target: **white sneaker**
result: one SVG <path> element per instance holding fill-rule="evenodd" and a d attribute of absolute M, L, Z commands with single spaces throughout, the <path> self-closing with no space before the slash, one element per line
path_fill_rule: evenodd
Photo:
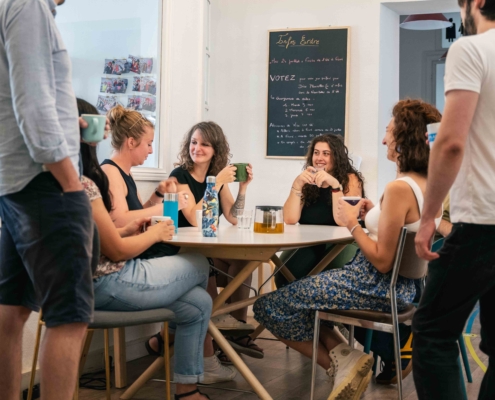
<path fill-rule="evenodd" d="M 341 344 L 332 349 L 329 354 L 332 362 L 331 366 L 327 371 L 330 381 L 331 393 L 327 400 L 349 400 L 358 399 L 362 393 L 366 390 L 369 373 L 373 364 L 373 357 L 359 350 L 353 349 L 348 344 Z"/>
<path fill-rule="evenodd" d="M 242 322 L 233 317 L 229 314 L 222 314 L 211 318 L 211 320 L 219 330 L 239 330 L 254 331 L 255 329 L 253 325 Z"/>
<path fill-rule="evenodd" d="M 223 366 L 216 355 L 209 357 L 204 357 L 204 378 L 202 382 L 204 384 L 210 384 L 228 381 L 232 380 L 236 377 L 237 373 L 236 369 L 232 366 Z"/>

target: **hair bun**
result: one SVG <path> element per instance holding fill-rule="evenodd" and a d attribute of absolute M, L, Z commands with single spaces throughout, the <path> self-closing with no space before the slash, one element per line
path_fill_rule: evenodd
<path fill-rule="evenodd" d="M 118 104 L 118 105 L 114 107 L 107 112 L 107 116 L 109 120 L 110 124 L 110 126 L 112 129 L 114 125 L 118 124 L 120 120 L 124 117 L 127 111 L 122 105 Z"/>

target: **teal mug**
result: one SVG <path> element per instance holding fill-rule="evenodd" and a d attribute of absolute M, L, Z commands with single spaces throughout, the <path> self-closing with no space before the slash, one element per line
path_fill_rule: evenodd
<path fill-rule="evenodd" d="M 82 138 L 85 142 L 92 143 L 96 143 L 102 141 L 104 138 L 105 133 L 106 117 L 105 115 L 87 114 L 82 114 L 81 116 L 83 120 L 87 122 L 88 127 L 82 129 Z"/>

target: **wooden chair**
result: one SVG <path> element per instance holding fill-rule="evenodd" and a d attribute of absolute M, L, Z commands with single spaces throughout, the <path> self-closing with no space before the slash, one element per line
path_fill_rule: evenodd
<path fill-rule="evenodd" d="M 167 309 L 153 309 L 155 310 L 135 311 L 131 312 L 109 311 L 94 311 L 94 321 L 89 325 L 82 351 L 75 391 L 74 396 L 74 400 L 78 400 L 79 377 L 83 370 L 86 358 L 95 329 L 104 329 L 104 342 L 106 382 L 106 399 L 111 400 L 110 385 L 109 335 L 109 329 L 119 328 L 160 322 L 164 323 L 165 338 L 164 336 L 165 347 L 164 361 L 165 369 L 166 391 L 167 400 L 171 400 L 170 377 L 170 355 L 168 330 L 169 321 L 173 320 L 175 316 L 173 312 Z M 40 311 L 36 336 L 36 340 L 33 358 L 32 368 L 27 400 L 32 400 L 32 396 L 39 350 L 42 326 L 45 325 Z"/>
<path fill-rule="evenodd" d="M 313 347 L 312 367 L 311 390 L 310 400 L 314 400 L 314 391 L 316 376 L 316 357 L 319 340 L 320 320 L 332 321 L 350 325 L 349 336 L 349 344 L 352 348 L 354 344 L 354 326 L 358 326 L 369 329 L 392 333 L 394 337 L 394 347 L 395 361 L 397 366 L 401 366 L 400 345 L 398 324 L 412 320 L 416 308 L 411 304 L 399 313 L 397 309 L 396 286 L 398 275 L 404 276 L 411 279 L 419 279 L 425 277 L 427 270 L 427 262 L 421 259 L 416 255 L 414 241 L 415 233 L 408 233 L 404 226 L 401 230 L 393 266 L 390 287 L 391 313 L 380 312 L 369 310 L 343 310 L 317 311 L 315 315 L 315 323 Z M 400 399 L 402 400 L 402 372 L 401 368 L 397 368 L 397 387 Z"/>

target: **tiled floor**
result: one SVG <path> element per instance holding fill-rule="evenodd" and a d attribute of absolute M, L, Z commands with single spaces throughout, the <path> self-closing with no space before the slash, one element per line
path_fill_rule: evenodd
<path fill-rule="evenodd" d="M 309 399 L 310 377 L 310 360 L 291 350 L 287 350 L 283 344 L 277 341 L 267 340 L 259 340 L 259 345 L 265 349 L 265 358 L 260 360 L 245 357 L 245 361 L 274 399 L 289 400 Z M 396 387 L 379 385 L 372 382 L 363 396 L 361 400 L 380 400 L 397 399 Z M 256 395 L 248 393 L 227 391 L 216 389 L 210 386 L 201 389 L 213 399 L 230 400 L 248 400 L 257 399 Z M 165 399 L 164 383 L 156 382 L 150 382 L 135 395 L 134 399 Z M 468 352 L 474 383 L 466 383 L 467 387 L 469 400 L 476 399 L 483 375 L 483 371 Z M 152 362 L 153 357 L 145 357 L 128 363 L 128 374 L 130 383 Z M 325 372 L 319 367 L 317 378 L 317 386 L 316 399 L 327 399 L 328 391 Z M 473 328 L 471 341 L 476 352 L 484 365 L 487 365 L 487 357 L 478 349 L 479 341 L 479 322 L 476 318 Z M 403 392 L 405 400 L 417 400 L 412 374 L 404 380 Z M 81 389 L 79 400 L 86 400 L 105 399 L 104 391 Z M 251 390 L 239 374 L 233 382 L 217 385 L 227 388 L 246 390 Z M 112 392 L 112 399 L 119 399 L 119 395 L 125 390 L 114 390 Z M 271 338 L 270 334 L 265 331 L 262 337 Z M 162 378 L 162 372 L 156 378 Z"/>

